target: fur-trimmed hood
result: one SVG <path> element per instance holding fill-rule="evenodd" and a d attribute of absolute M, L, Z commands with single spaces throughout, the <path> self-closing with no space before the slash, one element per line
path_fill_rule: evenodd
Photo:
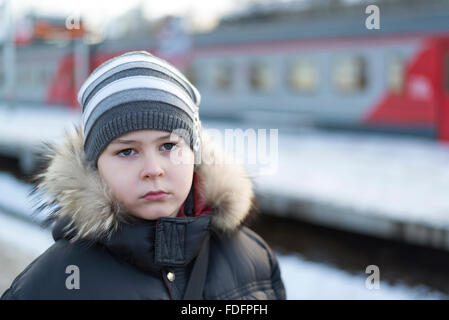
<path fill-rule="evenodd" d="M 127 220 L 130 216 L 122 208 L 96 170 L 87 162 L 83 147 L 83 130 L 81 126 L 77 126 L 73 131 L 66 133 L 61 144 L 48 145 L 44 154 L 48 161 L 48 167 L 41 173 L 37 175 L 35 192 L 43 198 L 41 207 L 51 208 L 50 220 L 69 217 L 71 221 L 67 232 L 75 233 L 74 239 L 96 239 L 100 237 L 109 236 L 117 229 L 119 223 Z M 229 158 L 218 145 L 211 141 L 203 129 L 200 136 L 202 161 L 196 166 L 196 171 L 200 176 L 200 193 L 205 205 L 213 208 L 211 219 L 211 227 L 223 232 L 229 232 L 236 229 L 248 215 L 253 205 L 254 196 L 252 188 L 252 182 L 244 167 Z"/>

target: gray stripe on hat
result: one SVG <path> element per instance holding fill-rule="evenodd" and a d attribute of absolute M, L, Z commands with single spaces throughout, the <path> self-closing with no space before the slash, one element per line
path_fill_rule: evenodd
<path fill-rule="evenodd" d="M 113 69 L 107 71 L 92 82 L 86 89 L 84 94 L 82 103 L 84 112 L 84 106 L 87 105 L 91 97 L 99 90 L 106 85 L 120 78 L 123 78 L 128 76 L 143 75 L 160 77 L 160 78 L 171 81 L 178 85 L 190 95 L 193 101 L 194 100 L 193 93 L 188 84 L 185 83 L 168 70 L 156 64 L 144 61 L 134 61 L 136 62 L 131 62 L 120 65 Z M 138 69 L 140 70 L 133 70 Z"/>
<path fill-rule="evenodd" d="M 197 112 L 198 108 L 187 94 L 180 88 L 169 81 L 160 78 L 144 76 L 136 76 L 132 77 L 119 79 L 107 85 L 96 93 L 89 102 L 86 107 L 83 117 L 83 124 L 85 125 L 91 113 L 98 103 L 99 103 L 110 95 L 120 91 L 136 88 L 149 89 L 157 89 L 169 92 L 174 94 L 184 101 L 185 104 L 191 112 L 188 110 L 185 111 L 189 114 Z"/>
<path fill-rule="evenodd" d="M 164 91 L 153 89 L 143 89 L 139 88 L 137 89 L 131 89 L 115 93 L 102 100 L 95 108 L 91 114 L 85 125 L 85 132 L 86 136 L 90 132 L 91 128 L 99 116 L 108 110 L 118 105 L 135 101 L 150 101 L 163 102 L 174 106 L 183 111 L 190 110 L 179 97 L 170 93 Z M 189 116 L 194 122 L 194 114 L 190 112 Z"/>
<path fill-rule="evenodd" d="M 151 62 L 155 64 L 163 67 L 167 70 L 174 74 L 180 79 L 184 82 L 188 84 L 189 90 L 191 89 L 194 98 L 193 99 L 198 106 L 201 98 L 198 91 L 185 77 L 181 72 L 167 62 L 144 51 L 134 51 L 119 56 L 109 60 L 105 62 L 94 70 L 88 78 L 86 79 L 78 93 L 78 102 L 83 105 L 86 90 L 97 78 L 101 77 L 101 75 L 109 70 L 114 69 L 118 66 L 129 62 L 138 61 L 144 61 Z"/>

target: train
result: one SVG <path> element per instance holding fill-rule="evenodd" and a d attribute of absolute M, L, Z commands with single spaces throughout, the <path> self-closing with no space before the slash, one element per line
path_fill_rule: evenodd
<path fill-rule="evenodd" d="M 349 10 L 294 14 L 271 17 L 240 16 L 224 19 L 214 30 L 175 37 L 172 32 L 165 40 L 149 35 L 88 44 L 80 38 L 61 45 L 36 44 L 18 47 L 16 51 L 16 89 L 13 97 L 17 102 L 75 109 L 79 108 L 76 98 L 78 88 L 87 75 L 105 60 L 130 50 L 145 50 L 166 59 L 183 71 L 202 93 L 201 113 L 203 118 L 257 123 L 271 127 L 288 128 L 317 127 L 321 128 L 417 135 L 449 142 L 449 6 L 446 2 L 424 1 L 421 6 L 408 11 L 403 8 L 380 7 L 380 29 L 368 29 L 364 23 L 367 17 L 362 6 Z M 180 38 L 188 44 L 174 54 L 166 54 L 161 48 L 179 44 Z"/>

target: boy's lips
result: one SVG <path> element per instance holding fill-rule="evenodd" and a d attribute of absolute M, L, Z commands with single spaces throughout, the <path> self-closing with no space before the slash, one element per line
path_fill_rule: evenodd
<path fill-rule="evenodd" d="M 142 198 L 146 200 L 161 200 L 167 197 L 168 195 L 169 194 L 161 190 L 157 190 L 155 191 L 151 191 L 145 194 Z"/>

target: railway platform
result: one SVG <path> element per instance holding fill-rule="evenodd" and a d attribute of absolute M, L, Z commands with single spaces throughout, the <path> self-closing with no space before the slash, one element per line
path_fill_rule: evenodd
<path fill-rule="evenodd" d="M 311 130 L 290 130 L 279 128 L 278 132 L 277 163 L 269 170 L 261 170 L 266 164 L 247 166 L 254 182 L 258 205 L 262 211 L 337 229 L 420 245 L 449 250 L 449 146 L 427 138 L 422 138 L 373 134 L 360 134 Z M 206 123 L 205 127 L 218 128 L 224 133 L 226 126 L 219 123 Z M 246 160 L 248 156 L 235 153 L 239 159 Z"/>

